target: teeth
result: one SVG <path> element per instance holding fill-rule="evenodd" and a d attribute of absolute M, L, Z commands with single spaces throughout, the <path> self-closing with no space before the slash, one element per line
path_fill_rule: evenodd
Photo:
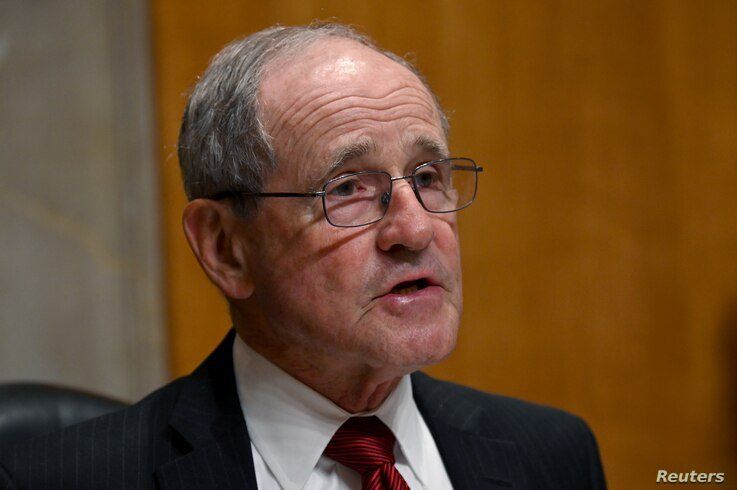
<path fill-rule="evenodd" d="M 417 291 L 418 290 L 418 286 L 416 284 L 411 286 L 403 288 L 394 289 L 392 293 L 399 294 L 410 294 Z"/>

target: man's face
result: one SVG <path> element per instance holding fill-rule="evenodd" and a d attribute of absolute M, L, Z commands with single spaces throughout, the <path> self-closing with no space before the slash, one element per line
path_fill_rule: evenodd
<path fill-rule="evenodd" d="M 370 366 L 407 371 L 442 360 L 453 350 L 462 309 L 459 244 L 455 214 L 430 214 L 421 207 L 407 181 L 396 181 L 387 213 L 381 221 L 359 228 L 337 228 L 326 221 L 320 198 L 268 198 L 260 200 L 258 213 L 248 227 L 252 243 L 247 258 L 255 287 L 254 298 L 267 320 L 275 343 L 298 344 L 304 353 Z M 269 66 L 260 89 L 261 117 L 276 151 L 278 169 L 265 185 L 265 192 L 306 192 L 320 189 L 326 180 L 345 173 L 364 170 L 383 170 L 394 176 L 408 175 L 419 163 L 445 156 L 447 145 L 432 98 L 418 78 L 397 63 L 351 40 L 333 39 L 318 42 L 299 55 Z M 331 164 L 342 156 L 343 164 L 331 171 Z"/>

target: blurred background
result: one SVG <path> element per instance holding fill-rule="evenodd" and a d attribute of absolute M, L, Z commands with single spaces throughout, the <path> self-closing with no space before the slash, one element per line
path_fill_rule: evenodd
<path fill-rule="evenodd" d="M 0 8 L 0 380 L 42 380 L 81 387 L 133 401 L 164 382 L 191 371 L 231 327 L 224 302 L 206 280 L 184 240 L 179 219 L 185 202 L 176 156 L 177 133 L 187 94 L 213 55 L 228 42 L 276 23 L 301 24 L 324 18 L 354 24 L 393 52 L 410 56 L 429 79 L 451 119 L 451 151 L 484 165 L 478 201 L 460 215 L 464 268 L 465 313 L 458 348 L 449 360 L 426 371 L 441 378 L 570 410 L 586 419 L 597 436 L 611 489 L 655 488 L 656 470 L 726 472 L 728 486 L 737 480 L 737 2 L 719 1 L 327 1 L 182 1 L 4 0 Z"/>

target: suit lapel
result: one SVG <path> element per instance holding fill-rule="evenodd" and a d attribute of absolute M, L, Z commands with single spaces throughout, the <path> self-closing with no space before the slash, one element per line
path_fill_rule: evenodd
<path fill-rule="evenodd" d="M 186 443 L 191 450 L 159 467 L 156 472 L 157 482 L 162 489 L 256 489 L 256 481 L 249 437 L 238 399 L 232 361 L 232 344 L 235 334 L 232 329 L 218 347 L 193 374 L 180 381 L 183 385 L 169 421 L 169 427 L 174 433 L 174 438 Z"/>
<path fill-rule="evenodd" d="M 481 407 L 471 402 L 457 392 L 421 373 L 417 372 L 412 375 L 413 394 L 418 407 L 435 441 L 447 472 L 455 489 L 497 489 L 508 488 L 523 489 L 527 487 L 520 463 L 518 449 L 514 442 L 493 437 L 493 424 Z"/>
<path fill-rule="evenodd" d="M 174 440 L 185 446 L 188 450 L 159 467 L 155 473 L 160 488 L 168 490 L 240 489 L 257 490 L 250 440 L 237 395 L 232 359 L 232 344 L 235 333 L 232 329 L 215 351 L 189 376 L 179 381 L 182 385 L 179 397 L 173 409 L 169 424 Z M 493 423 L 480 406 L 469 401 L 457 392 L 419 372 L 412 374 L 413 394 L 419 410 L 432 434 L 454 488 L 459 489 L 479 489 L 528 488 L 520 465 L 518 449 L 514 442 L 497 438 L 493 434 Z"/>

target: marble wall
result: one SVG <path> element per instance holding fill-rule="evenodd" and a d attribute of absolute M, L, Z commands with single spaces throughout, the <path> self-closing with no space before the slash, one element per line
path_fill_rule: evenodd
<path fill-rule="evenodd" d="M 81 387 L 133 401 L 164 382 L 166 375 L 165 341 L 162 304 L 157 178 L 153 146 L 152 85 L 147 4 L 142 0 L 119 1 L 66 0 L 13 0 L 0 2 L 0 382 L 22 380 L 45 381 Z"/>

